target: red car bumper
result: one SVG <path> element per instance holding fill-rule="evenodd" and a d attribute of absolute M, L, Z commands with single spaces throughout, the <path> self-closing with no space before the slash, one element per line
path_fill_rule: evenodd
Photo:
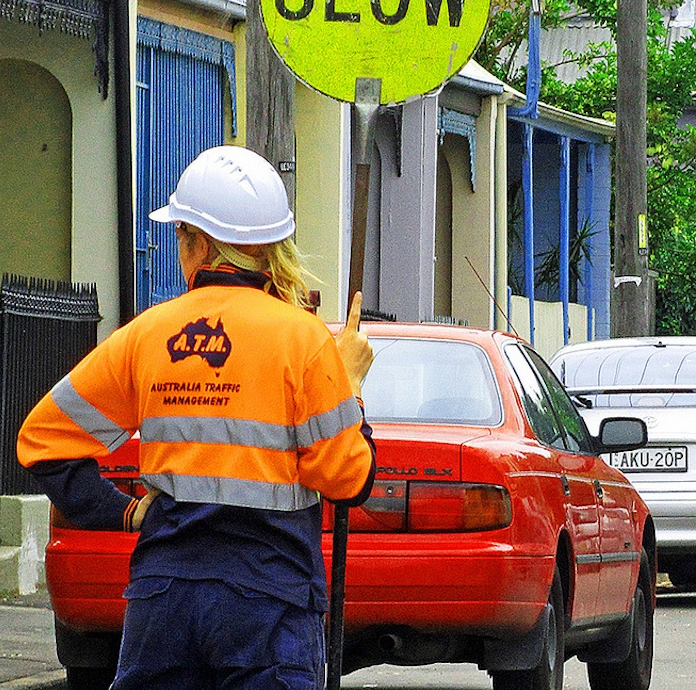
<path fill-rule="evenodd" d="M 477 539 L 466 542 L 461 535 L 408 535 L 407 540 L 397 535 L 384 536 L 351 534 L 349 540 L 346 581 L 345 625 L 347 635 L 375 625 L 404 625 L 424 631 L 500 636 L 517 635 L 527 632 L 533 627 L 546 603 L 554 566 L 553 556 L 523 555 L 507 544 Z M 323 544 L 327 573 L 331 573 L 331 537 L 325 534 Z"/>
<path fill-rule="evenodd" d="M 502 637 L 522 634 L 532 628 L 547 601 L 554 564 L 553 556 L 525 554 L 505 543 L 451 534 L 417 535 L 383 535 L 352 533 L 350 537 L 346 579 L 345 625 L 347 636 L 376 625 L 392 626 L 402 625 L 428 632 L 445 632 Z M 55 613 L 62 622 L 74 629 L 88 631 L 120 631 L 126 603 L 122 596 L 128 577 L 129 559 L 138 535 L 109 532 L 89 532 L 55 528 L 46 555 L 47 579 Z M 331 534 L 325 534 L 323 544 L 327 573 L 331 573 Z"/>

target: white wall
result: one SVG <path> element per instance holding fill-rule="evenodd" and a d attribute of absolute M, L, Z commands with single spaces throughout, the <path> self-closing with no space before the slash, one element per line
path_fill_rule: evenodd
<path fill-rule="evenodd" d="M 563 319 L 562 302 L 551 302 L 535 301 L 534 308 L 534 320 L 535 324 L 534 347 L 545 359 L 549 359 L 557 350 L 564 346 L 563 331 Z M 511 299 L 510 318 L 512 326 L 510 330 L 531 343 L 529 325 L 529 301 L 527 297 L 513 295 Z M 570 333 L 569 344 L 587 341 L 587 308 L 583 305 L 570 303 L 568 312 Z"/>

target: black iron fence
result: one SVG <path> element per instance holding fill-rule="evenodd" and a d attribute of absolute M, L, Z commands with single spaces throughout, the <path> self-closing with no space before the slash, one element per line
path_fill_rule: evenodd
<path fill-rule="evenodd" d="M 16 457 L 16 437 L 23 420 L 41 397 L 96 345 L 96 325 L 100 319 L 96 286 L 22 277 L 4 274 L 0 286 L 0 495 L 11 495 L 40 492 L 31 475 L 18 464 Z"/>

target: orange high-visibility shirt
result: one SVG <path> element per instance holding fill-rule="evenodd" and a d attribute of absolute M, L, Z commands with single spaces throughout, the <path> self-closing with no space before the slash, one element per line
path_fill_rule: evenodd
<path fill-rule="evenodd" d="M 100 344 L 42 399 L 23 424 L 17 443 L 18 460 L 26 467 L 48 460 L 104 457 L 139 430 L 141 443 L 141 475 L 146 482 L 179 500 L 286 511 L 302 509 L 317 502 L 317 491 L 331 500 L 349 499 L 359 494 L 368 478 L 372 461 L 371 451 L 360 431 L 361 414 L 331 333 L 317 317 L 253 287 L 208 284 L 145 311 Z"/>

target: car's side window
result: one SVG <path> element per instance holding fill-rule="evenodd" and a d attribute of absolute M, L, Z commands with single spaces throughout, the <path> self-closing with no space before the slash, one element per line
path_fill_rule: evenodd
<path fill-rule="evenodd" d="M 566 449 L 564 437 L 549 400 L 532 366 L 520 348 L 514 344 L 505 348 L 505 353 L 517 380 L 518 388 L 528 420 L 538 440 L 548 446 L 561 449 Z"/>
<path fill-rule="evenodd" d="M 529 348 L 525 348 L 526 353 L 542 379 L 547 390 L 553 407 L 565 430 L 567 446 L 569 451 L 591 454 L 593 450 L 592 442 L 583 420 L 561 384 L 556 377 L 553 372 L 539 354 Z"/>

